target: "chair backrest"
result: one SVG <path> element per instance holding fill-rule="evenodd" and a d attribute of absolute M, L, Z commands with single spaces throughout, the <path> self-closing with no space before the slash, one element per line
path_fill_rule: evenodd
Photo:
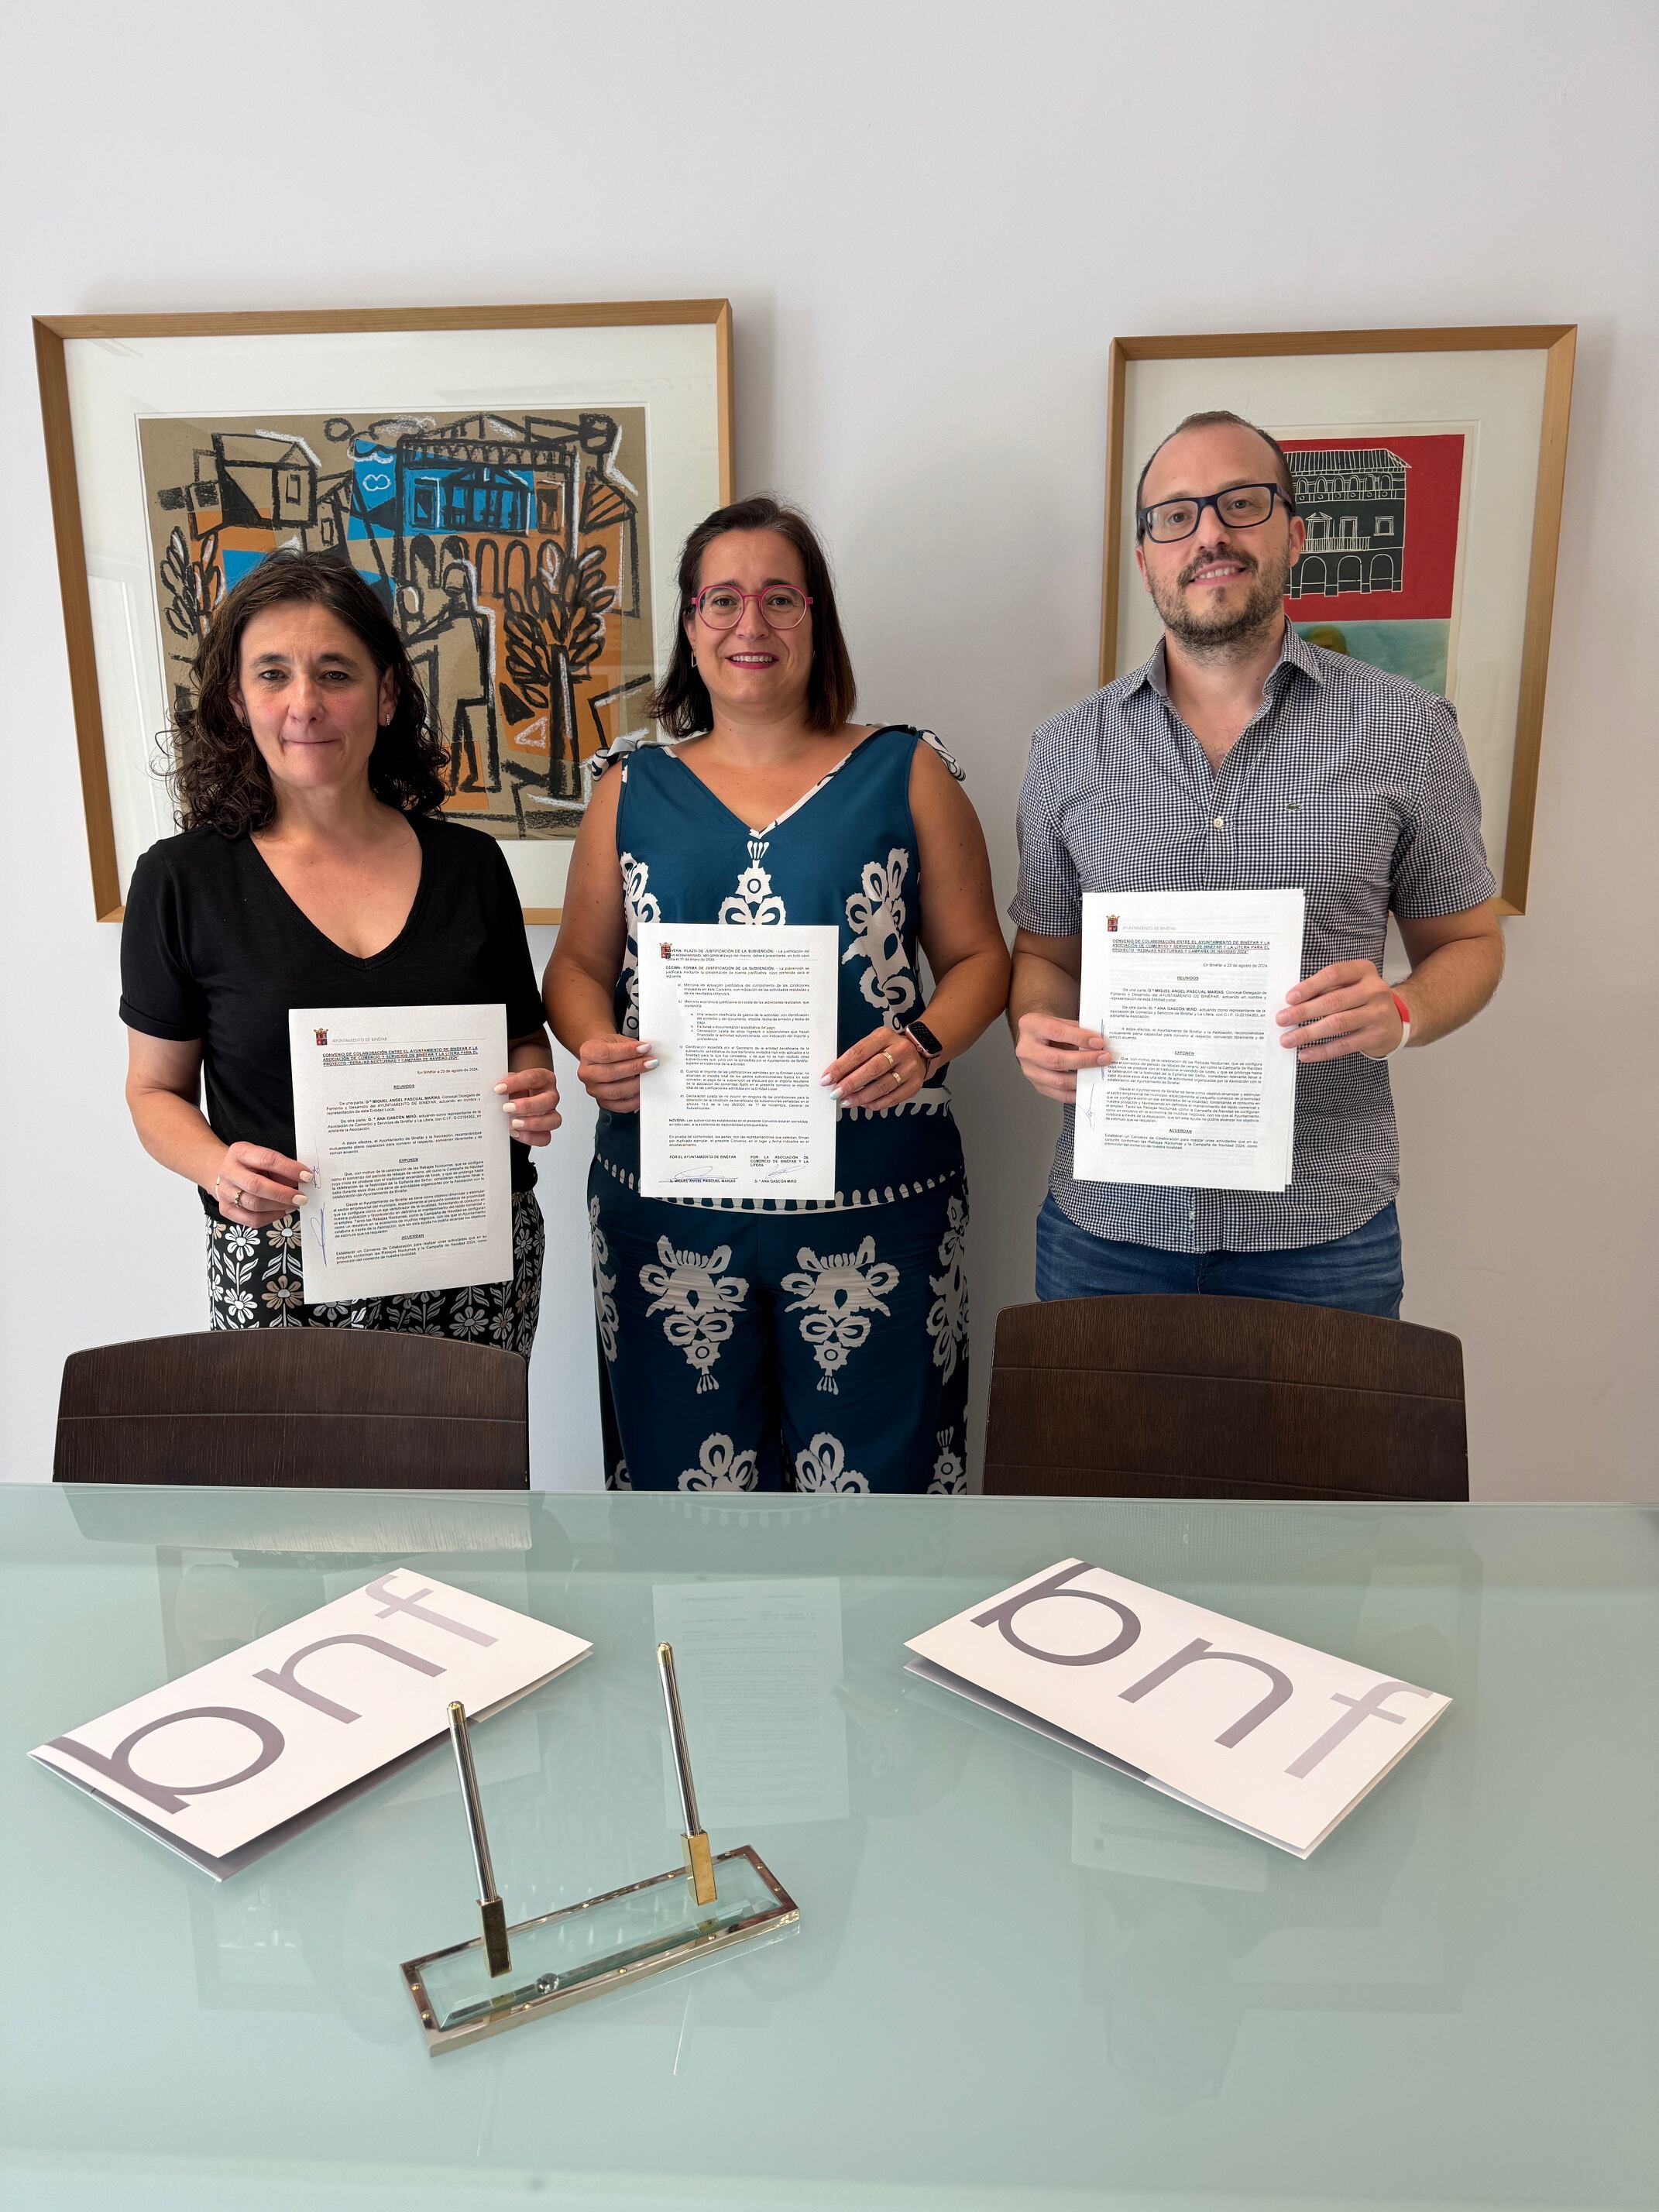
<path fill-rule="evenodd" d="M 1209 1296 L 1127 1295 L 1041 1303 L 1007 1308 L 998 1317 L 985 1454 L 985 1492 L 1034 1495 L 1215 1497 L 1334 1500 L 1468 1498 L 1468 1476 L 1462 1346 L 1455 1335 L 1412 1324 L 1295 1303 Z"/>
<path fill-rule="evenodd" d="M 527 1489 L 529 1480 L 527 1362 L 514 1352 L 446 1339 L 345 1328 L 294 1328 L 186 1334 L 94 1347 L 71 1354 L 64 1363 L 53 1473 L 58 1481 L 322 1487 Z"/>

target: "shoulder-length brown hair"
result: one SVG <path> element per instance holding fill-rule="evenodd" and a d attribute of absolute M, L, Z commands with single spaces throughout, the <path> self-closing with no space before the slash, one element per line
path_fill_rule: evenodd
<path fill-rule="evenodd" d="M 266 827 L 276 815 L 275 796 L 264 759 L 231 702 L 231 685 L 238 678 L 241 636 L 252 617 L 278 605 L 300 603 L 320 605 L 340 619 L 360 640 L 380 673 L 392 675 L 396 702 L 390 720 L 380 731 L 368 763 L 368 781 L 376 798 L 403 812 L 421 815 L 436 812 L 447 793 L 441 775 L 447 751 L 428 724 L 425 698 L 395 624 L 377 593 L 355 569 L 331 555 L 283 549 L 266 556 L 228 592 L 215 611 L 194 664 L 196 696 L 180 699 L 173 716 L 167 774 L 182 828 L 210 826 L 230 836 Z"/>
<path fill-rule="evenodd" d="M 829 732 L 849 721 L 856 706 L 856 686 L 851 661 L 837 614 L 830 564 L 816 534 L 803 514 L 768 495 L 758 495 L 716 509 L 691 532 L 682 551 L 678 574 L 678 603 L 673 648 L 666 676 L 648 702 L 647 711 L 672 738 L 707 732 L 713 720 L 710 697 L 693 660 L 688 629 L 699 589 L 702 556 L 713 539 L 728 532 L 773 531 L 788 539 L 800 556 L 811 610 L 813 651 L 806 702 L 808 727 Z"/>

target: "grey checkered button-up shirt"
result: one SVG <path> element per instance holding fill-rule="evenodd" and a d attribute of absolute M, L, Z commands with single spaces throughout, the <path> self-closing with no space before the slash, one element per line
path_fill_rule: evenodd
<path fill-rule="evenodd" d="M 1382 963 L 1389 911 L 1409 920 L 1468 911 L 1494 894 L 1480 831 L 1480 800 L 1451 707 L 1405 679 L 1302 641 L 1287 623 L 1284 648 L 1256 713 L 1216 772 L 1168 698 L 1163 642 L 1147 663 L 1046 723 L 1035 735 L 1018 808 L 1019 879 L 1009 912 L 1018 926 L 1038 936 L 1078 936 L 1083 894 L 1302 887 L 1307 896 L 1303 975 L 1346 958 Z M 1074 1180 L 1072 1172 L 1074 1110 L 1066 1108 L 1048 1187 L 1062 1212 L 1092 1234 L 1176 1252 L 1298 1248 L 1347 1235 L 1376 1215 L 1398 1191 L 1398 1147 L 1387 1064 L 1357 1055 L 1297 1066 L 1294 1178 L 1284 1192 L 1188 1189 Z"/>

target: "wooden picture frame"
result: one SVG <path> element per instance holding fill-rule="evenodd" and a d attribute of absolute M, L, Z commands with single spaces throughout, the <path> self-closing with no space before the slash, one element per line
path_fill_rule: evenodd
<path fill-rule="evenodd" d="M 1456 708 L 1482 799 L 1502 912 L 1526 911 L 1576 341 L 1575 325 L 1117 337 L 1110 347 L 1106 506 L 1100 666 L 1102 684 L 1145 659 L 1158 629 L 1156 615 L 1136 605 L 1133 507 L 1137 475 L 1155 446 L 1189 411 L 1228 407 L 1310 456 L 1309 481 L 1334 494 L 1320 520 L 1328 535 L 1305 548 L 1298 572 L 1314 563 L 1321 577 L 1286 607 L 1303 626 L 1324 597 L 1347 617 L 1320 623 L 1339 634 L 1325 640 L 1443 690 Z M 1342 516 L 1343 494 L 1362 482 L 1397 511 L 1403 539 L 1417 501 L 1435 562 L 1433 611 L 1416 618 L 1395 614 L 1391 596 L 1416 591 L 1406 545 L 1364 538 L 1363 510 Z M 1330 471 L 1362 459 L 1395 473 L 1342 481 Z M 1347 538 L 1328 533 L 1358 524 Z"/>
<path fill-rule="evenodd" d="M 96 918 L 118 921 L 136 854 L 173 827 L 156 767 L 173 698 L 224 585 L 277 543 L 337 545 L 384 589 L 455 753 L 447 810 L 497 835 L 518 881 L 527 923 L 556 923 L 570 841 L 591 781 L 585 763 L 632 720 L 667 665 L 678 548 L 692 526 L 732 497 L 731 307 L 723 299 L 591 304 L 38 317 L 33 329 Z M 592 618 L 576 628 L 556 586 L 578 568 Z"/>

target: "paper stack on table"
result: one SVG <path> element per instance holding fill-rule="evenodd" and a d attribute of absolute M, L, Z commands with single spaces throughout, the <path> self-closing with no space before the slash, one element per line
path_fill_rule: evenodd
<path fill-rule="evenodd" d="M 592 1649 L 584 1639 L 410 1570 L 394 1570 L 295 1622 L 39 1747 L 30 1755 L 218 1878 L 236 1871 L 448 1733 L 447 1705 L 459 1700 L 473 1723 L 484 1719 L 559 1674 Z"/>
<path fill-rule="evenodd" d="M 1451 1700 L 1073 1559 L 1046 1569 L 910 1640 L 908 1670 L 1304 1859 L 1307 1857 L 1446 1711 Z"/>

